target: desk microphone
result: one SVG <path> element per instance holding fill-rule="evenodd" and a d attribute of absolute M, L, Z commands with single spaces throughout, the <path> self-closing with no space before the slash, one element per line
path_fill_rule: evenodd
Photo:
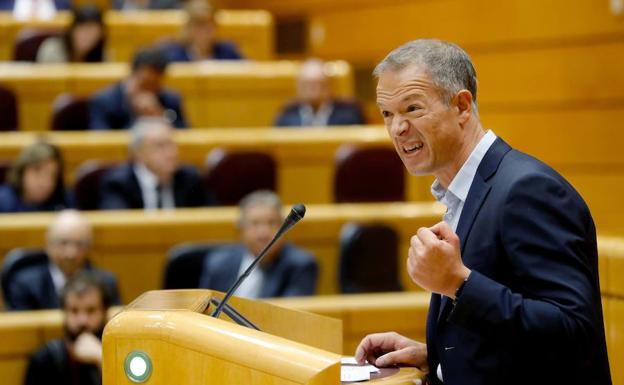
<path fill-rule="evenodd" d="M 282 225 L 273 238 L 258 255 L 251 264 L 226 293 L 224 297 L 211 315 L 213 317 L 218 318 L 223 308 L 229 299 L 240 285 L 256 267 L 277 240 L 282 237 L 285 233 L 304 217 L 306 210 L 305 206 L 302 204 L 295 204 L 292 208 L 289 214 Z"/>

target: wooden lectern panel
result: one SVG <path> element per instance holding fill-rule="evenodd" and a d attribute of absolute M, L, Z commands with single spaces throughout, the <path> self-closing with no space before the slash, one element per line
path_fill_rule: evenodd
<path fill-rule="evenodd" d="M 198 384 L 322 384 L 337 383 L 340 373 L 340 355 L 276 335 L 247 328 L 219 319 L 212 318 L 203 313 L 212 297 L 222 297 L 219 293 L 206 290 L 184 290 L 180 291 L 154 291 L 143 294 L 109 322 L 105 330 L 103 348 L 104 359 L 103 372 L 104 385 L 128 384 L 126 359 L 133 351 L 148 355 L 151 362 L 151 373 L 146 382 L 152 385 L 171 384 L 175 383 L 191 385 Z M 282 308 L 264 303 L 249 301 L 246 316 L 253 320 L 255 313 L 272 312 L 276 319 L 292 316 L 290 329 L 294 329 L 301 334 L 307 334 L 310 330 L 302 330 L 297 320 L 303 317 L 323 323 L 323 317 Z M 328 332 L 341 333 L 341 321 L 331 320 L 336 328 Z"/>

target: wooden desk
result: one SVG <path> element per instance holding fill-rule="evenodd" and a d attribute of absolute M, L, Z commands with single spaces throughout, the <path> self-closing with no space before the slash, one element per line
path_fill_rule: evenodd
<path fill-rule="evenodd" d="M 279 305 L 332 317 L 343 320 L 343 343 L 345 355 L 353 355 L 356 343 L 368 333 L 383 330 L 395 330 L 413 338 L 421 340 L 425 339 L 424 330 L 426 313 L 428 307 L 429 295 L 425 293 L 386 293 L 382 294 L 372 294 L 306 297 L 286 299 L 274 299 L 269 302 Z M 58 310 L 0 313 L 0 338 L 3 342 L 0 346 L 0 376 L 3 380 L 3 385 L 21 385 L 28 360 L 29 355 L 46 342 L 62 335 L 62 313 Z M 111 318 L 120 308 L 114 308 L 108 313 Z M 393 384 L 402 383 L 395 376 Z M 380 381 L 379 384 L 388 384 Z"/>
<path fill-rule="evenodd" d="M 256 129 L 241 129 L 181 130 L 176 132 L 176 140 L 180 147 L 180 155 L 183 161 L 201 167 L 208 152 L 215 147 L 234 149 L 255 149 L 273 154 L 278 166 L 278 191 L 286 202 L 332 203 L 335 154 L 340 144 L 351 143 L 361 145 L 392 146 L 384 127 L 367 126 L 356 128 L 292 130 Z M 620 143 L 624 143 L 624 130 L 615 130 L 609 125 L 596 125 L 589 133 L 582 124 L 574 125 L 563 124 L 549 129 L 531 124 L 535 120 L 529 117 L 512 126 L 493 126 L 494 132 L 513 146 L 542 160 L 563 174 L 583 196 L 591 210 L 600 232 L 620 227 L 620 219 L 624 214 L 622 207 L 615 204 L 605 196 L 624 196 L 624 159 L 621 155 Z M 97 159 L 121 161 L 127 157 L 128 134 L 124 132 L 83 132 L 61 133 L 47 133 L 48 138 L 62 148 L 67 165 L 66 173 L 70 182 L 77 165 L 88 159 Z M 3 133 L 0 142 L 0 159 L 13 159 L 23 146 L 33 141 L 35 133 Z M 406 194 L 409 200 L 415 201 L 432 200 L 429 189 L 432 179 L 428 177 L 416 177 L 408 176 Z"/>
<path fill-rule="evenodd" d="M 270 126 L 283 106 L 295 96 L 295 81 L 301 63 L 288 61 L 266 62 L 237 61 L 233 62 L 214 61 L 197 63 L 174 63 L 168 67 L 166 81 L 167 85 L 183 95 L 183 108 L 190 125 L 194 127 L 247 127 Z M 87 64 L 56 64 L 0 63 L 0 82 L 17 92 L 20 130 L 44 131 L 49 129 L 53 101 L 58 95 L 67 92 L 77 95 L 89 95 L 127 76 L 130 67 L 123 63 Z M 353 81 L 351 67 L 347 62 L 338 61 L 326 63 L 336 95 L 351 96 L 353 92 Z"/>
<path fill-rule="evenodd" d="M 152 10 L 150 11 L 134 11 L 130 12 L 110 11 L 105 12 L 104 19 L 107 31 L 107 53 L 110 61 L 129 62 L 137 48 L 147 46 L 164 38 L 177 37 L 180 32 L 185 21 L 185 13 L 180 10 Z M 258 10 L 220 10 L 215 13 L 215 19 L 218 38 L 235 42 L 246 58 L 256 60 L 271 60 L 274 56 L 274 28 L 272 15 L 268 11 Z M 71 13 L 63 11 L 57 14 L 53 19 L 46 21 L 22 21 L 14 19 L 10 12 L 0 12 L 0 61 L 12 59 L 14 42 L 17 35 L 24 28 L 34 28 L 58 31 L 62 30 L 68 26 L 71 20 Z"/>
<path fill-rule="evenodd" d="M 85 213 L 94 226 L 94 243 L 92 251 L 92 258 L 97 266 L 114 272 L 119 280 L 122 300 L 126 303 L 145 291 L 160 288 L 162 284 L 163 271 L 168 250 L 173 246 L 187 241 L 238 241 L 236 226 L 238 215 L 237 207 L 227 208 L 181 209 L 172 212 L 146 213 L 140 210 L 97 212 Z M 419 227 L 432 225 L 440 220 L 444 210 L 440 205 L 432 203 L 398 203 L 384 204 L 308 205 L 306 218 L 286 236 L 296 244 L 311 251 L 317 258 L 320 269 L 318 294 L 337 294 L 338 239 L 341 227 L 350 221 L 387 223 L 396 229 L 400 237 L 400 250 L 408 250 L 410 238 Z M 40 247 L 44 246 L 45 232 L 54 215 L 50 213 L 0 215 L 0 257 L 14 247 Z M 405 263 L 401 260 L 399 265 L 405 287 L 413 287 L 406 272 Z"/>

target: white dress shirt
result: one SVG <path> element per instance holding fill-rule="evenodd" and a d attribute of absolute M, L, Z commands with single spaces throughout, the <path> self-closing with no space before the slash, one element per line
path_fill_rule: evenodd
<path fill-rule="evenodd" d="M 478 168 L 486 153 L 497 138 L 497 136 L 489 129 L 479 142 L 446 189 L 436 179 L 431 187 L 431 191 L 436 200 L 443 204 L 448 208 L 442 219 L 456 232 L 460 217 L 462 213 L 465 202 Z M 438 364 L 437 371 L 437 377 L 443 382 L 442 367 Z"/>
<path fill-rule="evenodd" d="M 264 274 L 261 268 L 258 267 L 253 270 L 243 283 L 239 286 L 235 292 L 236 296 L 248 298 L 259 298 L 264 278 Z M 241 276 L 252 263 L 255 258 L 248 252 L 243 256 L 237 278 Z"/>
<path fill-rule="evenodd" d="M 299 108 L 299 113 L 301 118 L 302 126 L 327 126 L 328 124 L 329 118 L 333 110 L 333 104 L 329 103 L 323 103 L 315 113 L 311 106 L 307 104 L 302 104 Z"/>
<path fill-rule="evenodd" d="M 158 180 L 157 176 L 141 163 L 135 163 L 133 169 L 138 181 L 141 191 L 145 210 L 154 210 L 158 209 Z M 162 208 L 167 209 L 171 209 L 175 208 L 175 200 L 172 185 L 162 186 Z"/>
<path fill-rule="evenodd" d="M 13 12 L 13 17 L 18 20 L 39 19 L 44 20 L 51 19 L 56 13 L 56 7 L 53 0 L 15 0 Z"/>
<path fill-rule="evenodd" d="M 48 266 L 56 293 L 60 296 L 61 293 L 67 280 L 63 272 L 59 269 L 57 265 L 51 262 L 50 262 Z"/>

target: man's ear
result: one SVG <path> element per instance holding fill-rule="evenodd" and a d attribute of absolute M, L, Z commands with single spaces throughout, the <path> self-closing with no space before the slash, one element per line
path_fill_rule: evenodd
<path fill-rule="evenodd" d="M 455 97 L 459 120 L 460 124 L 465 124 L 471 117 L 474 113 L 473 108 L 473 98 L 471 92 L 465 89 L 463 89 L 457 93 Z"/>

